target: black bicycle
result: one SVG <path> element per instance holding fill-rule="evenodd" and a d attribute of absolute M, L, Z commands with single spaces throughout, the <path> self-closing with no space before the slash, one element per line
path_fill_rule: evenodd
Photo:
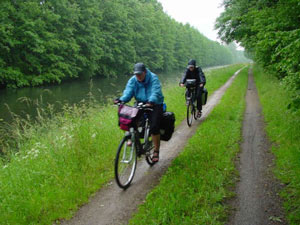
<path fill-rule="evenodd" d="M 186 92 L 185 97 L 186 97 L 187 113 L 187 122 L 188 126 L 190 126 L 192 125 L 193 117 L 196 121 L 197 120 L 196 111 L 196 107 L 195 103 L 196 99 L 196 79 L 187 79 L 185 83 L 186 88 Z"/>
<path fill-rule="evenodd" d="M 146 104 L 141 103 L 136 106 L 139 110 L 139 115 L 135 122 L 135 125 L 129 128 L 129 131 L 126 131 L 124 136 L 119 145 L 116 156 L 115 161 L 115 178 L 118 186 L 124 189 L 128 188 L 133 179 L 135 173 L 137 162 L 137 157 L 144 155 L 147 162 L 151 166 L 155 164 L 152 160 L 154 149 L 150 133 L 149 112 L 154 110 L 150 107 L 146 106 Z"/>

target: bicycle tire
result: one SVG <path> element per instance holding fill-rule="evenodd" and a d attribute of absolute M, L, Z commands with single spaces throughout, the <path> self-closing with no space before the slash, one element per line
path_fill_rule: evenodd
<path fill-rule="evenodd" d="M 128 188 L 132 181 L 135 173 L 137 162 L 137 155 L 135 143 L 132 140 L 132 145 L 130 146 L 127 145 L 128 137 L 124 137 L 121 141 L 118 148 L 115 160 L 115 178 L 117 183 L 119 187 L 124 189 Z M 125 158 L 125 157 L 129 157 L 130 158 Z M 129 147 L 130 149 L 127 148 Z"/>
<path fill-rule="evenodd" d="M 145 129 L 144 142 L 144 146 L 146 146 L 148 148 L 146 152 L 145 159 L 146 157 L 146 162 L 151 166 L 155 164 L 157 162 L 153 162 L 152 159 L 154 151 L 154 149 L 152 139 L 150 135 L 150 128 L 149 126 Z"/>
<path fill-rule="evenodd" d="M 190 100 L 187 106 L 187 125 L 190 127 L 192 125 L 193 117 L 194 109 L 192 101 Z"/>
<path fill-rule="evenodd" d="M 196 121 L 198 119 L 196 111 L 196 107 L 194 103 L 193 106 L 193 116 Z"/>

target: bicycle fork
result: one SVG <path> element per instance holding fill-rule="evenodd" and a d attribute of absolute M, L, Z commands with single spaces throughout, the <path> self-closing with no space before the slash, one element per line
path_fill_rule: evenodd
<path fill-rule="evenodd" d="M 132 128 L 130 128 L 130 132 L 126 131 L 125 136 L 126 137 L 128 138 L 125 140 L 128 141 L 128 139 L 131 139 L 132 142 L 130 147 L 129 145 L 128 147 L 127 142 L 126 142 L 125 145 L 125 150 L 123 152 L 122 158 L 121 162 L 123 163 L 127 163 L 128 164 L 132 161 L 135 147 L 135 143 L 136 137 L 135 139 L 134 129 Z"/>

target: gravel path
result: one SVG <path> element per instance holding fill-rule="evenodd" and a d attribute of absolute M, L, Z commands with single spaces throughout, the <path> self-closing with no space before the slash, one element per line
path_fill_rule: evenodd
<path fill-rule="evenodd" d="M 172 139 L 168 142 L 161 142 L 160 161 L 154 167 L 149 167 L 145 160 L 140 160 L 138 163 L 136 173 L 131 186 L 125 191 L 120 189 L 116 184 L 114 180 L 93 196 L 90 200 L 90 202 L 82 207 L 71 220 L 62 222 L 63 225 L 111 225 L 126 224 L 131 217 L 132 213 L 136 211 L 138 205 L 143 202 L 148 192 L 158 183 L 160 178 L 166 171 L 172 161 L 184 147 L 187 141 L 195 132 L 197 127 L 208 115 L 213 108 L 218 103 L 225 92 L 239 72 L 239 70 L 219 89 L 211 95 L 203 110 L 202 116 L 200 120 L 194 122 L 191 128 L 188 127 L 185 120 L 181 123 L 174 133 Z"/>
<path fill-rule="evenodd" d="M 230 225 L 264 225 L 287 224 L 284 218 L 283 211 L 281 208 L 282 203 L 277 193 L 278 193 L 281 187 L 278 181 L 277 182 L 272 173 L 274 156 L 270 153 L 270 147 L 271 145 L 266 136 L 264 129 L 263 117 L 261 112 L 261 108 L 256 88 L 253 78 L 252 70 L 250 68 L 249 73 L 248 88 L 246 98 L 247 103 L 243 125 L 243 142 L 241 146 L 240 161 L 238 166 L 240 173 L 240 180 L 237 185 L 236 189 L 237 197 L 232 201 L 232 205 L 235 210 L 230 219 Z"/>

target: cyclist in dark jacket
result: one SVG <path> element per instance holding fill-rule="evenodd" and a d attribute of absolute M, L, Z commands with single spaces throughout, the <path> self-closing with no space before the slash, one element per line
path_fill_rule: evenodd
<path fill-rule="evenodd" d="M 193 59 L 188 62 L 188 66 L 185 72 L 182 77 L 181 81 L 180 82 L 180 86 L 184 87 L 184 83 L 186 82 L 186 79 L 196 79 L 196 84 L 197 102 L 197 108 L 198 110 L 197 117 L 201 117 L 202 111 L 202 95 L 204 86 L 206 83 L 206 79 L 204 74 L 201 68 L 200 67 L 196 67 L 196 60 Z"/>

